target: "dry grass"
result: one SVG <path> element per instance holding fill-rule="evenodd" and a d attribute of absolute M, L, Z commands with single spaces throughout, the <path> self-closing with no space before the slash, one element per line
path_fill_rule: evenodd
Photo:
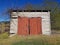
<path fill-rule="evenodd" d="M 14 37 L 10 37 L 7 39 L 0 39 L 0 45 L 11 45 L 13 43 L 17 42 L 24 39 L 22 38 L 24 37 L 13 36 Z"/>
<path fill-rule="evenodd" d="M 36 41 L 37 44 L 39 42 L 39 45 L 40 45 L 40 43 L 43 43 L 41 45 L 60 45 L 60 35 L 55 35 L 57 34 L 49 36 L 41 35 L 39 35 L 35 36 L 37 35 L 33 36 L 16 36 L 10 37 L 7 39 L 0 39 L 0 45 L 10 45 L 15 44 L 19 42 L 19 44 L 22 40 L 23 44 L 25 42 L 29 43 L 27 42 L 31 42 L 33 45 Z"/>

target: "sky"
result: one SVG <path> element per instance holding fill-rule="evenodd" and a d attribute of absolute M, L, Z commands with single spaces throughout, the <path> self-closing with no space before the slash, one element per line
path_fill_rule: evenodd
<path fill-rule="evenodd" d="M 9 15 L 6 13 L 9 8 L 18 8 L 22 9 L 23 7 L 29 3 L 31 3 L 33 5 L 38 5 L 44 2 L 42 1 L 44 0 L 0 0 L 0 21 L 9 21 L 10 19 Z M 58 2 L 60 2 L 60 0 L 55 0 Z"/>

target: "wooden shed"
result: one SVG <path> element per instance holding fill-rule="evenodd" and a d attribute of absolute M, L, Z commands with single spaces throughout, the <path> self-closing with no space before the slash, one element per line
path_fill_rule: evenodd
<path fill-rule="evenodd" d="M 37 35 L 41 34 L 50 35 L 51 34 L 51 30 L 50 17 L 50 11 L 48 10 L 12 10 L 11 13 L 10 27 L 10 33 L 12 34 L 25 35 Z"/>

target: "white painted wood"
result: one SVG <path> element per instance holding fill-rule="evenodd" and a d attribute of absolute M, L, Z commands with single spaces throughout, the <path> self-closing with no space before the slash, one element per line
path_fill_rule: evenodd
<path fill-rule="evenodd" d="M 12 17 L 14 14 L 16 18 L 16 16 L 19 17 L 17 16 L 24 17 L 30 17 L 28 18 L 33 17 L 41 17 L 42 19 L 42 34 L 49 35 L 51 34 L 51 30 L 50 17 L 50 12 L 17 12 L 19 13 L 15 12 L 12 12 Z M 18 19 L 13 20 L 12 18 L 13 22 L 11 20 L 11 29 L 10 29 L 12 33 L 12 30 L 14 30 L 14 33 L 17 33 L 17 29 L 16 27 L 18 27 L 17 23 L 18 21 L 17 22 Z M 13 21 L 16 25 L 14 26 Z M 15 30 L 14 27 L 15 27 L 16 28 Z M 13 25 L 13 26 L 12 27 L 12 25 Z"/>
<path fill-rule="evenodd" d="M 18 20 L 16 19 L 11 19 L 10 24 L 10 33 L 12 33 L 17 34 L 18 26 Z"/>

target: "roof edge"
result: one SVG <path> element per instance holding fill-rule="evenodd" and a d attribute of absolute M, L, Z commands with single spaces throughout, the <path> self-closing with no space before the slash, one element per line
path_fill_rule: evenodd
<path fill-rule="evenodd" d="M 52 10 L 11 10 L 11 12 L 50 12 Z"/>

